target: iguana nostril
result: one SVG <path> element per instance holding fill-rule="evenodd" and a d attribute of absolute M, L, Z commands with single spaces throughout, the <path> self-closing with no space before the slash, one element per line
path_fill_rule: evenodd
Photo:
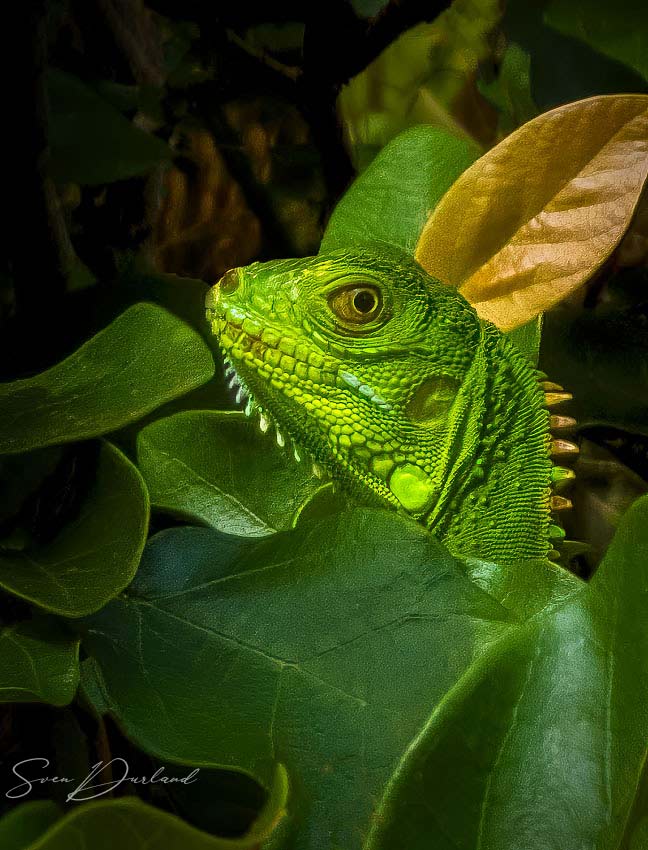
<path fill-rule="evenodd" d="M 239 276 L 238 269 L 231 269 L 220 279 L 219 286 L 220 290 L 225 294 L 230 294 L 237 290 L 239 283 Z"/>

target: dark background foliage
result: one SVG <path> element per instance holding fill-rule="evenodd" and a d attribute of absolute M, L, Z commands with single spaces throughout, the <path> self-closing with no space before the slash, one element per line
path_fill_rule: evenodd
<path fill-rule="evenodd" d="M 418 123 L 433 123 L 486 149 L 535 114 L 568 101 L 611 92 L 648 92 L 643 60 L 605 42 L 609 3 L 580 0 L 566 13 L 566 3 L 467 0 L 452 5 L 444 0 L 218 3 L 201 0 L 40 0 L 17 8 L 15 24 L 4 35 L 15 51 L 6 77 L 10 110 L 5 131 L 5 216 L 0 274 L 0 375 L 4 381 L 30 376 L 56 363 L 134 303 L 153 300 L 193 326 L 214 350 L 203 321 L 204 284 L 214 282 L 229 268 L 256 260 L 316 253 L 329 214 L 351 181 L 398 131 Z M 589 544 L 573 564 L 586 577 L 596 567 L 626 506 L 648 489 L 647 345 L 648 341 L 648 229 L 645 203 L 622 247 L 578 295 L 546 317 L 540 365 L 553 379 L 580 390 L 569 412 L 578 417 L 582 444 L 572 516 L 565 521 L 570 538 Z M 91 441 L 1 461 L 0 530 L 6 543 L 23 534 L 40 543 L 51 541 L 77 512 L 95 481 L 99 448 Z M 123 754 L 136 772 L 151 773 L 158 761 L 130 743 L 114 722 L 80 701 L 66 707 L 4 704 L 0 718 L 0 753 L 5 766 L 32 755 L 49 757 L 59 773 L 83 773 L 86 764 Z M 265 798 L 263 789 L 244 775 L 212 770 L 203 791 L 210 803 L 155 788 L 139 789 L 140 797 L 219 835 L 241 835 Z M 232 406 L 220 375 L 130 426 L 118 428 L 114 440 L 131 457 L 137 430 L 172 410 Z M 12 624 L 30 615 L 27 603 L 5 592 L 0 602 L 3 623 Z M 628 1 L 620 14 L 635 16 L 644 51 L 648 27 L 639 5 Z M 152 532 L 175 524 L 167 515 L 152 517 Z"/>

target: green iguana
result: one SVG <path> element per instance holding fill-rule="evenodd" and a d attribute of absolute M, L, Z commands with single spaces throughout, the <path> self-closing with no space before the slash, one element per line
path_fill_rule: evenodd
<path fill-rule="evenodd" d="M 209 292 L 205 307 L 234 382 L 240 384 L 238 397 L 247 396 L 247 415 L 258 414 L 262 431 L 274 425 L 280 446 L 290 439 L 296 460 L 307 454 L 332 477 L 407 512 L 445 542 L 453 552 L 502 562 L 551 554 L 552 539 L 563 537 L 563 530 L 552 522 L 551 511 L 570 504 L 564 497 L 552 496 L 552 484 L 573 476 L 571 470 L 552 464 L 551 454 L 568 454 L 577 448 L 566 440 L 553 440 L 549 428 L 572 424 L 568 417 L 551 417 L 546 406 L 569 397 L 560 387 L 545 383 L 511 341 L 491 324 L 480 320 L 472 307 L 455 290 L 430 277 L 409 254 L 383 245 L 355 250 L 345 250 L 304 259 L 271 261 L 229 271 Z"/>

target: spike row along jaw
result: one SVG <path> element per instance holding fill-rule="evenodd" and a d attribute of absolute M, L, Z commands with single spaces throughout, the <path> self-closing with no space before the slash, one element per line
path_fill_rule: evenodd
<path fill-rule="evenodd" d="M 554 465 L 551 474 L 551 487 L 553 492 L 550 498 L 550 512 L 554 514 L 573 508 L 573 503 L 570 499 L 555 492 L 564 489 L 576 479 L 574 470 L 566 466 Z M 573 398 L 572 394 L 568 392 L 559 384 L 546 380 L 546 375 L 539 373 L 540 384 L 545 394 L 545 406 L 550 409 Z M 579 448 L 576 443 L 558 436 L 552 436 L 550 440 L 550 456 L 561 462 L 568 462 L 577 458 L 579 453 Z M 561 553 L 555 547 L 560 545 L 565 539 L 565 531 L 558 523 L 551 523 L 549 527 L 549 537 L 552 543 L 552 549 L 548 554 L 549 560 L 559 560 Z M 549 419 L 550 431 L 557 432 L 574 429 L 578 423 L 573 417 L 551 413 Z"/>
<path fill-rule="evenodd" d="M 237 372 L 230 359 L 223 351 L 224 375 L 229 389 L 236 390 L 235 403 L 245 402 L 244 413 L 246 417 L 251 418 L 258 416 L 258 425 L 261 433 L 266 434 L 271 430 L 272 420 L 268 413 L 261 408 Z M 313 458 L 311 462 L 312 472 L 315 477 L 325 481 L 329 479 L 328 473 Z M 299 463 L 306 457 L 305 452 L 293 442 L 292 454 L 295 461 Z M 276 443 L 281 448 L 286 448 L 286 439 L 276 424 L 274 426 Z"/>

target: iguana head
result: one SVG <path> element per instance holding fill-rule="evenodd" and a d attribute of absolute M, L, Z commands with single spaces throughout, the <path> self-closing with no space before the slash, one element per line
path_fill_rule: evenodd
<path fill-rule="evenodd" d="M 207 294 L 207 312 L 225 357 L 248 399 L 247 412 L 259 414 L 262 430 L 274 425 L 280 446 L 290 440 L 297 458 L 307 455 L 336 478 L 361 487 L 443 533 L 459 509 L 487 513 L 484 500 L 494 504 L 484 470 L 507 461 L 508 475 L 517 476 L 522 486 L 532 468 L 540 486 L 548 492 L 547 415 L 538 415 L 543 397 L 531 368 L 492 327 L 483 325 L 472 308 L 455 290 L 430 277 L 408 254 L 384 246 L 340 251 L 304 259 L 272 261 L 231 270 Z M 538 498 L 539 524 L 548 523 L 547 497 Z M 513 433 L 510 410 L 523 408 L 518 420 L 519 434 Z M 528 451 L 516 454 L 520 434 L 529 442 Z M 526 468 L 526 460 L 539 452 L 545 454 Z"/>
<path fill-rule="evenodd" d="M 424 485 L 432 476 L 433 456 L 417 472 L 417 461 L 407 446 L 431 445 L 447 430 L 449 412 L 479 343 L 481 325 L 467 303 L 452 290 L 429 277 L 410 256 L 383 248 L 369 251 L 343 251 L 305 259 L 259 263 L 229 271 L 209 295 L 208 311 L 225 356 L 230 360 L 243 387 L 254 401 L 248 406 L 278 428 L 280 441 L 290 436 L 299 454 L 309 452 L 318 463 L 335 475 L 367 482 L 373 491 L 416 512 L 430 506 L 433 487 Z"/>

